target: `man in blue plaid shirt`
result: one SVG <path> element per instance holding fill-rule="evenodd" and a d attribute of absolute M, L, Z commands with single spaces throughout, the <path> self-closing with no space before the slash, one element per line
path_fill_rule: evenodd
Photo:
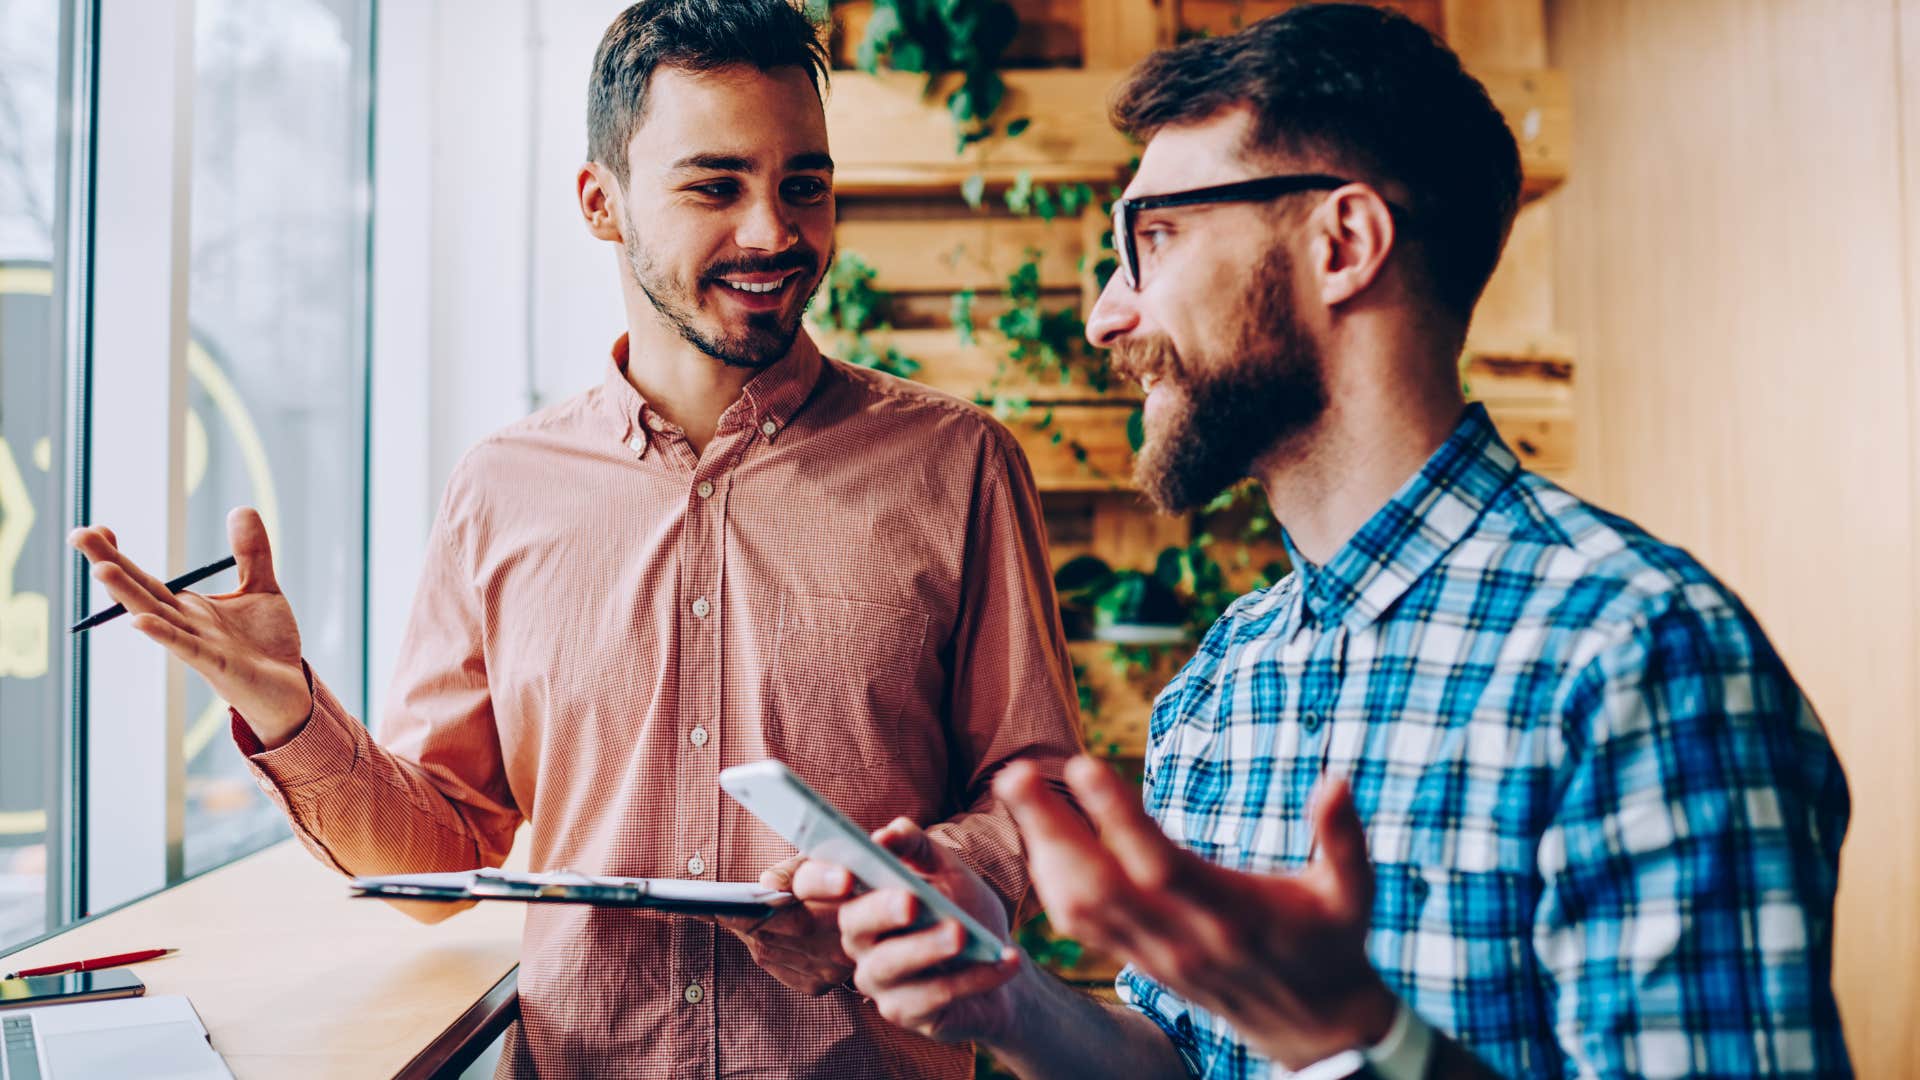
<path fill-rule="evenodd" d="M 1156 702 L 1143 807 L 1107 768 L 1083 756 L 1067 773 L 1085 819 L 1029 770 L 1009 767 L 995 786 L 1020 821 L 1038 893 L 1061 932 L 1127 961 L 1115 1008 L 1078 995 L 1011 950 L 999 965 L 956 966 L 958 927 L 912 930 L 912 897 L 882 889 L 844 907 L 840 925 L 859 988 L 893 1021 L 943 1039 L 977 1039 L 1024 1077 L 1743 1077 L 1826 1077 L 1851 1073 L 1830 982 L 1834 886 L 1849 802 L 1842 773 L 1817 718 L 1749 612 L 1689 556 L 1521 468 L 1480 407 L 1463 402 L 1454 362 L 1516 210 L 1520 173 L 1514 141 L 1483 91 L 1444 47 L 1406 19 L 1365 7 L 1300 7 L 1231 36 L 1194 42 L 1148 59 L 1113 107 L 1119 126 L 1150 141 L 1114 225 L 1120 267 L 1089 318 L 1089 337 L 1149 392 L 1138 480 L 1167 509 L 1193 508 L 1245 475 L 1259 479 L 1285 532 L 1294 573 L 1233 603 Z M 876 834 L 975 914 L 1004 931 L 1006 914 L 966 867 L 907 821 Z M 795 881 L 803 896 L 839 897 L 852 886 L 844 871 L 811 863 Z"/>

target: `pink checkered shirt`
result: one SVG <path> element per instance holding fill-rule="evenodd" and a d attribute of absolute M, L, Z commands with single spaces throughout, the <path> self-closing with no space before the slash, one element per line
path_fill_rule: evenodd
<path fill-rule="evenodd" d="M 994 772 L 1021 757 L 1055 774 L 1080 744 L 1071 669 L 1057 615 L 1034 480 L 1012 436 L 980 410 L 922 387 L 822 357 L 810 342 L 750 381 L 702 455 L 626 381 L 624 336 L 603 385 L 494 434 L 467 455 L 450 478 L 377 742 L 317 680 L 315 714 L 289 744 L 265 753 L 237 717 L 234 733 L 302 841 L 325 863 L 352 874 L 455 870 L 499 863 L 526 821 L 533 869 L 749 882 L 793 849 L 726 797 L 715 782 L 722 767 L 769 757 L 781 759 L 865 828 L 903 814 L 929 826 L 1018 909 L 1029 895 L 1018 831 L 989 794 Z M 529 905 L 519 980 L 521 1019 L 509 1038 L 501 1072 L 547 1076 L 960 1078 L 971 1075 L 971 1052 L 896 1030 L 849 989 L 807 999 L 760 970 L 730 932 L 687 918 L 569 905 Z"/>

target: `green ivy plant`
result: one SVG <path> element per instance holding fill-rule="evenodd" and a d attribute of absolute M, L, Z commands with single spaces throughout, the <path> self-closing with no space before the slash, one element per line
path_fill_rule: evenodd
<path fill-rule="evenodd" d="M 928 75 L 927 93 L 932 95 L 941 76 L 957 72 L 962 78 L 943 102 L 956 126 L 957 152 L 994 135 L 994 120 L 1006 97 L 1006 84 L 999 72 L 1002 57 L 1018 31 L 1019 19 L 1012 6 L 1004 0 L 876 0 L 856 57 L 859 68 L 872 73 L 884 69 Z M 1006 133 L 1016 135 L 1025 122 L 1017 119 Z"/>
<path fill-rule="evenodd" d="M 843 360 L 905 378 L 912 378 L 923 366 L 890 344 L 882 348 L 873 343 L 871 335 L 889 332 L 892 328 L 888 319 L 891 295 L 873 285 L 877 272 L 856 253 L 840 252 L 808 309 L 808 320 L 822 330 L 842 332 L 847 343 Z"/>

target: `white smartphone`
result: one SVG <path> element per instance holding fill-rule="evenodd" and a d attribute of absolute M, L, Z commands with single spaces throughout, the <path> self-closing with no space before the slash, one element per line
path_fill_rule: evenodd
<path fill-rule="evenodd" d="M 870 889 L 902 887 L 921 900 L 916 929 L 949 919 L 961 925 L 967 938 L 961 957 L 978 963 L 997 963 L 1005 946 L 984 926 L 859 828 L 779 761 L 770 759 L 724 769 L 719 775 L 719 784 L 727 793 L 806 856 L 844 867 Z"/>

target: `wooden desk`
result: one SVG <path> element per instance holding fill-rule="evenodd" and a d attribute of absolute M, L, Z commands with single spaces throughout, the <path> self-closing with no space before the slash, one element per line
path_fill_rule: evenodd
<path fill-rule="evenodd" d="M 350 898 L 344 878 L 324 867 L 295 841 L 289 841 L 92 920 L 0 960 L 0 971 L 151 947 L 177 947 L 180 954 L 133 966 L 152 994 L 187 994 L 211 1034 L 212 1043 L 238 1078 L 376 1077 L 433 1074 L 448 1053 L 511 1015 L 524 909 L 520 904 L 480 904 L 435 925 L 422 924 L 384 902 Z"/>

